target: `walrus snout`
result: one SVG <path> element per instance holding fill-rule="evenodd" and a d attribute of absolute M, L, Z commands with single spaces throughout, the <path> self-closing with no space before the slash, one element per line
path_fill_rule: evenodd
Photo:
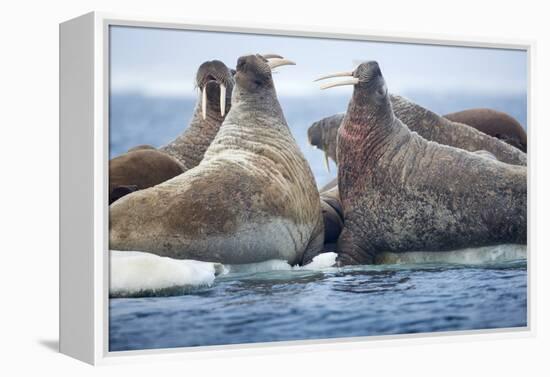
<path fill-rule="evenodd" d="M 354 71 L 354 77 L 358 77 L 361 82 L 367 82 L 371 80 L 383 76 L 379 64 L 375 61 L 369 61 L 360 64 Z"/>
<path fill-rule="evenodd" d="M 206 61 L 200 65 L 196 75 L 196 83 L 197 87 L 202 88 L 206 83 L 210 81 L 214 81 L 218 83 L 226 86 L 233 85 L 233 75 L 232 70 L 227 67 L 224 63 L 218 60 L 214 60 L 210 61 Z"/>

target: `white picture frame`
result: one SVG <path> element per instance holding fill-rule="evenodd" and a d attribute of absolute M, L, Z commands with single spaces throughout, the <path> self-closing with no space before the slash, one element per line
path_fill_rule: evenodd
<path fill-rule="evenodd" d="M 369 31 L 274 25 L 237 24 L 233 23 L 211 24 L 195 20 L 144 17 L 92 12 L 60 24 L 60 352 L 91 364 L 102 364 L 155 359 L 220 357 L 232 355 L 292 352 L 299 350 L 320 350 L 324 349 L 380 346 L 389 343 L 469 341 L 483 338 L 499 338 L 534 336 L 533 302 L 533 269 L 529 268 L 534 262 L 531 244 L 533 225 L 528 230 L 528 291 L 527 326 L 523 328 L 443 332 L 413 335 L 381 336 L 236 345 L 115 352 L 108 351 L 108 294 L 109 272 L 108 243 L 108 179 L 109 141 L 108 116 L 109 80 L 108 63 L 109 45 L 108 30 L 111 25 L 130 26 L 311 37 L 493 48 L 526 50 L 528 63 L 527 129 L 530 139 L 533 132 L 532 116 L 534 112 L 532 97 L 534 42 L 525 40 L 500 40 L 451 36 L 373 32 Z M 533 160 L 529 157 L 528 172 L 530 225 L 533 220 L 532 202 L 533 189 L 530 178 L 534 168 Z"/>

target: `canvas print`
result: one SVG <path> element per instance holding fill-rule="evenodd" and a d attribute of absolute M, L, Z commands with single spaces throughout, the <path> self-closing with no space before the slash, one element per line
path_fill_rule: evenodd
<path fill-rule="evenodd" d="M 109 351 L 117 351 L 347 338 L 419 333 L 520 328 L 527 326 L 527 53 L 523 50 L 467 47 L 120 26 L 109 27 Z"/>

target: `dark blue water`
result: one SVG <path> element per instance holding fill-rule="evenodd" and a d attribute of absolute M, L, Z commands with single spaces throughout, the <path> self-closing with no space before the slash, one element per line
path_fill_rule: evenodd
<path fill-rule="evenodd" d="M 230 274 L 216 280 L 212 287 L 198 288 L 181 296 L 110 299 L 110 351 L 298 340 L 462 330 L 522 327 L 527 325 L 527 281 L 526 260 L 520 260 L 484 266 L 466 266 L 442 264 L 401 266 L 393 265 L 311 271 L 275 271 L 253 274 Z"/>

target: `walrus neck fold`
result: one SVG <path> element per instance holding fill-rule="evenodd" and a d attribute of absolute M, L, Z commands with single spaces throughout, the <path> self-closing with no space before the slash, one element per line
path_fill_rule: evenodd
<path fill-rule="evenodd" d="M 388 97 L 380 98 L 371 98 L 360 88 L 355 89 L 346 114 L 339 129 L 338 134 L 337 160 L 341 163 L 344 159 L 357 162 L 362 159 L 365 165 L 378 159 L 386 149 L 387 144 L 399 130 L 398 124 L 396 124 L 391 105 Z"/>
<path fill-rule="evenodd" d="M 274 88 L 262 88 L 261 90 L 250 92 L 245 89 L 241 88 L 237 85 L 234 90 L 232 100 L 232 108 L 236 111 L 232 111 L 228 114 L 224 123 L 230 124 L 245 125 L 248 130 L 254 129 L 265 130 L 270 133 L 277 132 L 272 136 L 289 138 L 291 135 L 282 108 L 278 100 L 276 92 Z M 256 139 L 263 134 L 255 134 Z"/>

